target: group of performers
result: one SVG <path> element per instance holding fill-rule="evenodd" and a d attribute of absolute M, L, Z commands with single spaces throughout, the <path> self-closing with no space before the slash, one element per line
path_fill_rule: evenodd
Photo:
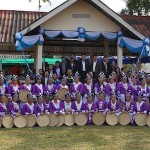
<path fill-rule="evenodd" d="M 92 114 L 95 112 L 100 112 L 105 115 L 110 112 L 114 112 L 118 117 L 121 112 L 128 112 L 131 117 L 131 123 L 134 124 L 134 117 L 137 113 L 142 112 L 146 114 L 150 114 L 150 106 L 149 102 L 150 92 L 150 88 L 147 83 L 150 77 L 145 73 L 142 72 L 138 73 L 132 70 L 130 77 L 123 73 L 122 73 L 120 82 L 116 83 L 114 79 L 116 75 L 114 71 L 106 81 L 105 74 L 101 71 L 99 75 L 96 83 L 94 84 L 91 76 L 87 75 L 85 79 L 85 84 L 80 79 L 80 75 L 77 71 L 72 79 L 72 83 L 68 84 L 66 76 L 63 76 L 59 84 L 55 84 L 54 76 L 50 75 L 48 78 L 46 85 L 42 85 L 42 75 L 37 75 L 35 79 L 35 84 L 31 84 L 30 76 L 26 76 L 25 82 L 22 86 L 18 84 L 18 77 L 15 75 L 12 76 L 12 80 L 8 87 L 4 85 L 4 77 L 0 75 L 0 117 L 4 117 L 6 114 L 10 114 L 11 116 L 15 117 L 19 115 L 24 115 L 33 114 L 38 117 L 39 115 L 52 113 L 57 114 L 77 114 L 82 112 L 86 114 L 88 118 L 88 123 L 91 124 L 92 122 Z M 24 89 L 25 89 L 31 92 L 27 96 L 27 102 L 25 103 L 21 102 L 18 96 L 19 92 Z M 69 91 L 65 95 L 65 100 L 59 99 L 58 95 L 58 91 L 63 88 L 65 88 Z M 6 106 L 5 101 L 6 95 L 9 99 L 9 102 Z"/>

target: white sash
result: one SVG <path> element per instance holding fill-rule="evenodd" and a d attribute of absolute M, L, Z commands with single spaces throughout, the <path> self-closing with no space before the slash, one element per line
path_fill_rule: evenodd
<path fill-rule="evenodd" d="M 92 103 L 88 103 L 88 108 L 90 111 L 92 107 Z"/>
<path fill-rule="evenodd" d="M 124 84 L 123 82 L 122 85 L 127 91 L 128 87 L 128 84 L 126 83 Z"/>
<path fill-rule="evenodd" d="M 109 84 L 111 83 L 108 83 L 112 90 L 112 92 L 115 92 L 116 88 L 116 84 L 115 83 Z"/>
<path fill-rule="evenodd" d="M 1 87 L 0 85 L 0 89 L 2 93 L 5 93 L 5 87 L 7 86 L 3 85 Z"/>
<path fill-rule="evenodd" d="M 54 101 L 54 99 L 52 102 L 55 108 L 58 109 L 60 108 L 60 101 L 58 99 L 56 104 Z"/>
<path fill-rule="evenodd" d="M 34 105 L 33 102 L 31 106 L 29 103 L 26 103 L 27 105 L 30 109 L 32 114 L 33 114 L 34 109 Z"/>
<path fill-rule="evenodd" d="M 15 109 L 18 110 L 19 110 L 19 106 L 16 102 L 12 102 L 14 106 Z"/>
<path fill-rule="evenodd" d="M 116 110 L 116 102 L 113 104 L 111 101 L 111 108 L 114 110 Z"/>
<path fill-rule="evenodd" d="M 5 103 L 2 104 L 1 102 L 0 104 L 6 111 L 7 109 Z M 4 116 L 6 112 L 0 112 L 0 115 L 3 116 Z"/>
<path fill-rule="evenodd" d="M 18 87 L 20 87 L 18 85 L 14 86 L 12 85 L 13 88 L 15 92 L 18 92 L 19 91 Z"/>
<path fill-rule="evenodd" d="M 24 84 L 25 87 L 30 91 L 31 91 L 31 84 L 28 85 Z"/>
<path fill-rule="evenodd" d="M 75 104 L 77 108 L 77 110 L 80 110 L 82 105 L 82 101 L 80 101 L 79 105 L 76 100 L 75 103 Z"/>
<path fill-rule="evenodd" d="M 136 102 L 137 108 L 138 113 L 139 112 L 141 107 L 144 102 L 143 101 L 140 103 Z"/>
<path fill-rule="evenodd" d="M 41 83 L 39 86 L 36 82 L 36 86 L 40 89 L 42 94 L 43 94 L 43 85 Z"/>
<path fill-rule="evenodd" d="M 85 85 L 87 88 L 90 94 L 92 91 L 92 85 L 90 83 L 89 85 L 85 84 Z"/>
<path fill-rule="evenodd" d="M 48 84 L 47 87 L 48 85 L 48 90 L 51 91 L 53 87 L 53 84 L 51 85 Z"/>
<path fill-rule="evenodd" d="M 40 108 L 42 113 L 44 112 L 44 105 L 42 105 L 44 104 L 40 105 L 37 103 Z"/>
<path fill-rule="evenodd" d="M 80 82 L 77 83 L 77 85 L 74 81 L 73 83 L 75 91 L 76 93 L 77 91 L 77 89 L 80 84 Z"/>
<path fill-rule="evenodd" d="M 65 109 L 66 110 L 71 110 L 71 102 L 68 103 L 64 102 L 65 104 L 64 103 Z"/>

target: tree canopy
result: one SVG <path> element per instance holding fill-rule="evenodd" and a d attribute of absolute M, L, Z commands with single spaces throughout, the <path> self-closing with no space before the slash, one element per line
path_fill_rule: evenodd
<path fill-rule="evenodd" d="M 126 3 L 126 8 L 124 9 L 122 9 L 121 13 L 122 15 L 126 14 L 133 15 L 150 15 L 150 0 L 124 0 Z"/>

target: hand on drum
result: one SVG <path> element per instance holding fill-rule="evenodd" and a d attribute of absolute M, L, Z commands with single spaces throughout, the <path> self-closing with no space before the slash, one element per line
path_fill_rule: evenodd
<path fill-rule="evenodd" d="M 18 113 L 15 113 L 15 116 L 20 116 L 22 114 Z"/>

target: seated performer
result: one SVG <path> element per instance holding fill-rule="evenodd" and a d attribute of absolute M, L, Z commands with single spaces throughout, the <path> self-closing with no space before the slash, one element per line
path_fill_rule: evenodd
<path fill-rule="evenodd" d="M 76 72 L 74 76 L 74 81 L 75 82 L 71 83 L 70 88 L 70 93 L 72 98 L 74 99 L 75 98 L 75 94 L 79 91 L 81 95 L 83 92 L 83 85 L 80 81 L 80 76 L 78 72 Z"/>
<path fill-rule="evenodd" d="M 94 86 L 94 90 L 96 97 L 95 95 L 95 100 L 96 102 L 99 98 L 99 92 L 104 91 L 105 91 L 106 82 L 104 82 L 105 78 L 105 74 L 103 72 L 100 72 L 99 76 L 98 74 L 98 81 Z"/>
<path fill-rule="evenodd" d="M 109 75 L 109 80 L 105 87 L 106 97 L 106 101 L 109 102 L 109 98 L 111 95 L 111 93 L 115 93 L 116 95 L 116 83 L 114 81 L 114 76 L 113 75 Z"/>
<path fill-rule="evenodd" d="M 20 89 L 21 86 L 18 84 L 18 76 L 17 75 L 13 75 L 11 79 L 12 81 L 8 88 L 8 94 L 10 94 L 10 95 L 15 92 L 19 93 Z"/>
<path fill-rule="evenodd" d="M 65 114 L 72 114 L 73 112 L 71 107 L 72 103 L 71 101 L 71 97 L 70 93 L 66 93 L 65 95 L 64 108 Z"/>
<path fill-rule="evenodd" d="M 44 102 L 43 104 L 43 97 L 41 93 L 40 92 L 37 96 L 37 102 L 34 106 L 34 112 L 36 116 L 38 116 L 42 114 L 49 114 L 48 110 L 45 104 Z"/>
<path fill-rule="evenodd" d="M 61 84 L 58 85 L 56 89 L 58 91 L 60 89 L 65 88 L 69 90 L 69 87 L 67 85 L 67 81 L 66 76 L 63 76 L 61 80 Z"/>
<path fill-rule="evenodd" d="M 92 122 L 92 116 L 95 111 L 96 113 L 96 103 L 92 100 L 94 100 L 94 94 L 92 93 L 88 93 L 87 96 L 87 103 L 85 105 L 85 109 L 88 119 L 88 123 L 91 124 Z"/>
<path fill-rule="evenodd" d="M 21 114 L 21 110 L 19 104 L 17 103 L 18 99 L 18 93 L 12 93 L 11 98 L 12 96 L 12 101 L 8 103 L 8 109 L 10 113 L 10 115 L 14 117 L 20 115 Z"/>
<path fill-rule="evenodd" d="M 53 95 L 48 92 L 50 91 L 45 91 L 44 94 L 44 102 L 46 106 L 46 108 L 49 112 L 50 111 L 49 108 L 50 101 L 52 96 Z"/>
<path fill-rule="evenodd" d="M 22 109 L 22 113 L 23 115 L 34 114 L 34 108 L 33 97 L 32 93 L 28 93 L 30 94 L 27 94 L 27 100 L 28 98 L 27 103 L 24 104 Z"/>
<path fill-rule="evenodd" d="M 72 108 L 75 113 L 76 114 L 81 112 L 85 112 L 85 105 L 82 100 L 82 97 L 80 93 L 81 92 L 77 92 L 75 95 L 75 101 L 72 102 L 72 107 L 71 105 Z"/>
<path fill-rule="evenodd" d="M 56 90 L 56 85 L 53 84 L 53 80 L 52 76 L 49 76 L 47 82 L 46 86 L 45 87 L 45 91 L 49 91 L 50 95 L 51 94 Z"/>
<path fill-rule="evenodd" d="M 36 82 L 34 86 L 33 87 L 33 95 L 37 95 L 36 96 L 40 93 L 43 94 L 44 90 L 44 86 L 42 84 L 42 76 L 41 75 L 37 75 L 36 78 Z"/>
<path fill-rule="evenodd" d="M 100 112 L 104 114 L 105 116 L 108 110 L 108 105 L 105 99 L 105 93 L 102 91 L 100 91 L 98 98 L 99 96 L 99 98 L 97 102 L 96 103 L 98 112 Z"/>
<path fill-rule="evenodd" d="M 63 103 L 62 101 L 58 99 L 58 95 L 56 90 L 53 95 L 53 99 L 50 103 L 49 108 L 50 112 L 56 114 L 64 114 L 64 110 Z"/>
<path fill-rule="evenodd" d="M 30 91 L 32 94 L 33 92 L 33 85 L 31 84 L 31 80 L 29 75 L 27 75 L 25 79 L 25 85 L 24 83 L 21 87 L 21 91 L 23 89 Z"/>
<path fill-rule="evenodd" d="M 87 73 L 86 80 L 85 78 L 86 82 L 83 86 L 83 96 L 84 94 L 83 98 L 83 102 L 86 103 L 87 101 L 87 94 L 90 93 L 94 92 L 93 87 L 91 80 L 91 78 Z"/>
<path fill-rule="evenodd" d="M 120 109 L 120 104 L 117 100 L 116 94 L 115 93 L 111 93 L 110 100 L 110 102 L 108 104 L 108 111 L 111 112 L 115 112 L 116 115 L 119 116 L 121 112 Z"/>
<path fill-rule="evenodd" d="M 148 110 L 146 102 L 143 101 L 143 93 L 141 92 L 139 92 L 137 96 L 137 102 L 135 104 L 135 109 L 136 113 L 142 112 L 146 114 L 147 114 L 147 108 Z"/>
<path fill-rule="evenodd" d="M 7 109 L 5 103 L 4 104 L 5 99 L 5 95 L 2 93 L 0 93 L 0 118 L 5 116 L 7 112 Z"/>

